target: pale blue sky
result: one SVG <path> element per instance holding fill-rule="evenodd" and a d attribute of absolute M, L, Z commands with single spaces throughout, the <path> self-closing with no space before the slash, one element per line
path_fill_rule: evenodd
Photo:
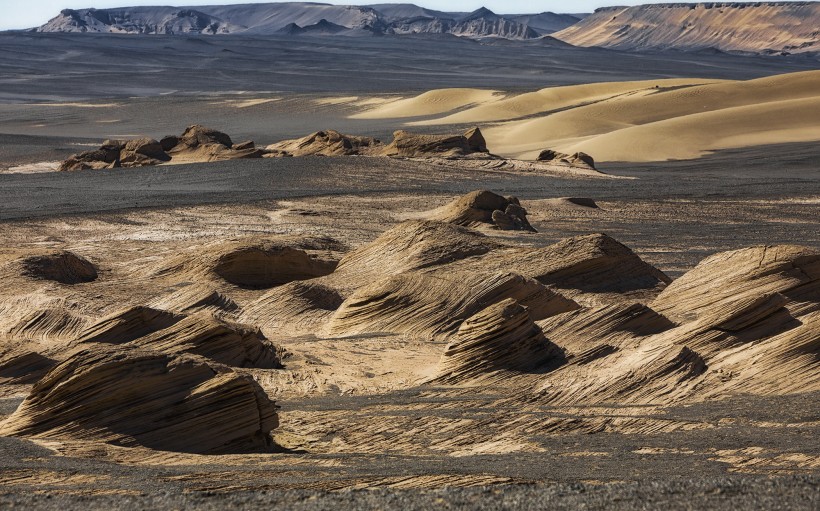
<path fill-rule="evenodd" d="M 172 5 L 176 6 L 191 5 L 251 3 L 270 3 L 272 0 L 244 0 L 240 1 L 220 0 L 91 0 L 0 0 L 3 16 L 0 20 L 0 30 L 29 28 L 41 25 L 66 8 L 83 8 L 94 7 L 99 8 L 141 5 Z M 620 1 L 583 0 L 573 1 L 539 0 L 421 0 L 413 2 L 409 2 L 429 8 L 444 11 L 472 11 L 483 6 L 500 13 L 531 13 L 548 11 L 559 12 L 590 12 L 598 7 L 609 5 L 633 5 L 641 3 L 666 3 L 676 0 Z M 386 2 L 380 0 L 346 1 L 337 1 L 327 0 L 322 3 L 359 5 L 381 3 L 400 3 L 401 0 Z"/>

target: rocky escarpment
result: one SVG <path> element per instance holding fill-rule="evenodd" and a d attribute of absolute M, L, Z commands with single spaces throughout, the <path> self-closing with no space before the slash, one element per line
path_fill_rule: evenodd
<path fill-rule="evenodd" d="M 632 50 L 680 49 L 685 50 L 715 49 L 726 51 L 769 53 L 820 52 L 820 33 L 816 30 L 820 23 L 820 2 L 710 2 L 693 4 L 675 3 L 603 8 L 578 23 L 555 34 L 557 38 L 577 46 L 596 46 Z"/>
<path fill-rule="evenodd" d="M 408 4 L 390 4 L 371 6 L 340 6 L 314 3 L 285 2 L 263 4 L 199 6 L 195 8 L 157 7 L 128 7 L 112 9 L 67 9 L 36 30 L 42 32 L 118 33 L 131 34 L 200 34 L 204 35 L 241 34 L 298 36 L 307 34 L 324 36 L 343 35 L 363 35 L 448 34 L 462 37 L 479 38 L 533 39 L 566 27 L 578 21 L 574 16 L 545 13 L 530 16 L 498 15 L 484 7 L 471 13 L 451 13 L 431 10 Z"/>
<path fill-rule="evenodd" d="M 93 346 L 78 352 L 52 370 L 34 386 L 30 394 L 13 414 L 0 425 L 0 434 L 11 436 L 103 441 L 122 446 L 143 446 L 161 450 L 203 453 L 245 452 L 269 448 L 273 443 L 268 433 L 278 425 L 276 408 L 252 377 L 239 374 L 225 367 L 191 355 L 175 356 L 142 349 Z"/>

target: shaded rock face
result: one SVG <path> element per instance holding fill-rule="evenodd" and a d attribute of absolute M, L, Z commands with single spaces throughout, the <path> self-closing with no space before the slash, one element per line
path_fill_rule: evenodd
<path fill-rule="evenodd" d="M 309 156 L 313 155 L 332 156 L 371 155 L 382 147 L 381 142 L 377 139 L 369 137 L 346 135 L 334 130 L 326 130 L 313 133 L 305 137 L 299 139 L 282 141 L 267 147 L 270 156 Z"/>
<path fill-rule="evenodd" d="M 273 444 L 269 432 L 278 426 L 276 408 L 252 377 L 236 373 L 228 368 L 191 355 L 175 356 L 142 349 L 105 346 L 93 346 L 78 352 L 52 370 L 38 382 L 17 410 L 0 427 L 0 435 L 81 440 L 99 440 L 122 446 L 143 446 L 160 450 L 209 454 L 265 450 Z"/>
<path fill-rule="evenodd" d="M 95 265 L 84 258 L 68 251 L 58 251 L 51 253 L 27 257 L 21 260 L 22 273 L 26 276 L 37 279 L 49 280 L 65 284 L 74 284 L 91 282 L 97 279 L 98 275 Z"/>
<path fill-rule="evenodd" d="M 242 287 L 253 289 L 264 289 L 300 280 L 306 280 L 330 274 L 336 269 L 336 261 L 311 258 L 304 250 L 274 244 L 242 247 L 225 254 L 218 258 L 213 268 L 214 273 L 229 283 Z"/>
<path fill-rule="evenodd" d="M 227 134 L 195 124 L 187 128 L 181 136 L 166 136 L 159 141 L 149 138 L 143 138 L 125 141 L 107 140 L 99 149 L 76 154 L 62 162 L 60 166 L 60 171 L 150 166 L 172 161 L 176 159 L 186 162 L 202 162 L 242 158 L 257 158 L 262 156 L 263 152 L 255 148 L 253 141 L 235 145 Z"/>
<path fill-rule="evenodd" d="M 533 232 L 537 232 L 529 223 L 527 219 L 527 212 L 516 197 L 505 197 L 486 190 L 479 190 L 467 194 L 440 208 L 432 215 L 431 219 L 448 222 L 470 227 L 474 227 L 488 224 L 502 230 L 519 230 Z"/>
<path fill-rule="evenodd" d="M 478 153 L 488 154 L 486 143 L 483 136 L 477 127 L 464 134 L 456 135 L 428 135 L 414 134 L 402 130 L 394 132 L 394 141 L 384 149 L 382 154 L 386 156 L 411 158 L 430 157 L 463 157 Z"/>
<path fill-rule="evenodd" d="M 592 156 L 582 152 L 578 152 L 571 155 L 548 149 L 541 152 L 537 158 L 537 161 L 559 162 L 576 166 L 584 166 L 595 170 L 595 162 Z"/>
<path fill-rule="evenodd" d="M 18 384 L 33 383 L 39 379 L 57 363 L 55 361 L 36 352 L 24 350 L 14 353 L 8 353 L 0 355 L 0 383 L 5 384 Z"/>
<path fill-rule="evenodd" d="M 559 364 L 563 361 L 563 352 L 545 338 L 542 331 L 532 320 L 527 310 L 512 299 L 506 299 L 483 310 L 468 319 L 461 325 L 455 338 L 448 344 L 439 364 L 436 380 L 453 383 L 487 376 L 499 371 L 510 372 L 524 372 L 531 371 L 552 363 Z"/>

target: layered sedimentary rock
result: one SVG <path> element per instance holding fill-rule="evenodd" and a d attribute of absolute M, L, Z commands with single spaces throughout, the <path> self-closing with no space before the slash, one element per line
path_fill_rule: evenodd
<path fill-rule="evenodd" d="M 322 325 L 342 304 L 344 300 L 340 294 L 335 289 L 316 282 L 297 281 L 274 288 L 246 307 L 240 319 L 272 331 L 279 331 L 284 330 L 293 334 L 314 334 L 322 329 Z"/>
<path fill-rule="evenodd" d="M 199 312 L 184 319 L 169 327 L 134 340 L 129 344 L 136 347 L 149 349 L 162 353 L 173 354 L 192 353 L 232 367 L 275 368 L 282 367 L 275 348 L 261 333 L 258 329 L 220 319 L 206 312 Z"/>
<path fill-rule="evenodd" d="M 267 449 L 272 443 L 269 433 L 279 424 L 275 405 L 251 377 L 236 373 L 224 366 L 190 355 L 176 356 L 140 349 L 97 345 L 78 352 L 52 370 L 34 386 L 30 394 L 10 417 L 0 425 L 0 434 L 7 436 L 103 441 L 122 446 L 144 446 L 161 450 L 203 453 L 239 452 Z"/>
<path fill-rule="evenodd" d="M 328 330 L 331 335 L 346 335 L 379 332 L 404 333 L 441 339 L 445 339 L 456 331 L 463 321 L 485 307 L 509 299 L 514 299 L 529 309 L 532 317 L 541 319 L 578 308 L 576 303 L 556 293 L 534 280 L 511 273 L 485 274 L 461 274 L 449 275 L 445 272 L 439 272 L 434 275 L 408 272 L 375 282 L 358 290 L 344 302 L 331 319 Z"/>
<path fill-rule="evenodd" d="M 156 299 L 150 304 L 152 308 L 180 313 L 190 313 L 200 311 L 222 312 L 231 313 L 238 311 L 239 307 L 232 299 L 206 285 L 198 284 L 190 284 L 174 292 Z"/>
<path fill-rule="evenodd" d="M 135 306 L 116 312 L 99 320 L 85 329 L 76 339 L 76 343 L 100 343 L 123 344 L 160 330 L 167 328 L 182 320 L 185 316 L 143 306 Z"/>
<path fill-rule="evenodd" d="M 448 344 L 437 369 L 436 381 L 455 383 L 485 377 L 499 371 L 508 372 L 527 372 L 543 367 L 551 362 L 559 364 L 563 357 L 560 349 L 548 342 L 539 327 L 534 324 L 526 308 L 512 299 L 506 299 L 482 310 L 468 319 L 462 324 L 453 340 Z"/>
<path fill-rule="evenodd" d="M 735 251 L 719 253 L 707 258 L 672 284 L 652 304 L 653 308 L 677 321 L 687 321 L 695 319 L 703 319 L 716 324 L 730 319 L 738 312 L 732 312 L 732 305 L 742 301 L 754 300 L 776 292 L 787 296 L 794 301 L 820 301 L 820 253 L 805 247 L 782 245 L 753 247 Z M 747 308 L 755 304 L 749 303 Z"/>
<path fill-rule="evenodd" d="M 381 153 L 386 156 L 412 158 L 437 157 L 464 157 L 475 154 L 479 154 L 485 156 L 489 155 L 484 137 L 478 128 L 474 128 L 464 134 L 458 135 L 430 135 L 414 134 L 401 130 L 395 132 L 393 141 Z"/>
<path fill-rule="evenodd" d="M 372 242 L 352 251 L 343 257 L 330 281 L 348 287 L 359 287 L 376 279 L 411 271 L 431 268 L 449 264 L 463 259 L 486 254 L 500 245 L 486 236 L 470 229 L 448 223 L 433 221 L 408 221 L 389 229 Z"/>
<path fill-rule="evenodd" d="M 168 162 L 179 163 L 206 162 L 233 159 L 262 157 L 263 151 L 255 148 L 254 143 L 250 141 L 235 145 L 227 134 L 198 125 L 189 126 L 180 136 L 168 136 L 159 141 L 149 138 L 143 138 L 131 140 L 106 140 L 99 149 L 76 154 L 63 161 L 60 166 L 60 171 L 150 166 Z"/>
<path fill-rule="evenodd" d="M 346 135 L 334 130 L 324 130 L 309 135 L 299 139 L 283 141 L 267 146 L 268 155 L 275 156 L 292 156 L 296 157 L 316 155 L 326 156 L 373 155 L 382 149 L 382 143 L 377 139 L 369 137 L 350 135 Z"/>
<path fill-rule="evenodd" d="M 490 225 L 502 230 L 520 230 L 536 232 L 527 219 L 527 212 L 516 197 L 505 197 L 486 190 L 480 190 L 469 193 L 438 209 L 428 219 L 452 223 L 469 227 L 478 227 L 484 225 Z"/>

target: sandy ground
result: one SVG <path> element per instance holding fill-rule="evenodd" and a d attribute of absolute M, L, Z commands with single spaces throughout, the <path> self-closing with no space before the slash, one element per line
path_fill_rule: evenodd
<path fill-rule="evenodd" d="M 570 154 L 580 151 L 593 155 L 597 161 L 658 161 L 697 158 L 710 151 L 776 143 L 820 141 L 820 70 L 745 81 L 712 81 L 698 78 L 598 84 L 549 88 L 519 95 L 489 94 L 482 97 L 481 91 L 456 89 L 433 91 L 418 96 L 381 105 L 352 117 L 357 118 L 413 118 L 440 112 L 444 116 L 410 123 L 414 126 L 473 124 L 491 127 L 485 130 L 488 145 L 497 154 L 524 159 L 534 159 L 542 149 L 549 148 Z"/>
<path fill-rule="evenodd" d="M 56 173 L 48 165 L 110 137 L 162 136 L 198 122 L 227 132 L 236 140 L 254 139 L 261 145 L 327 128 L 385 138 L 409 121 L 419 131 L 459 130 L 467 124 L 506 122 L 505 131 L 523 130 L 521 153 L 545 142 L 544 130 L 567 129 L 573 145 L 599 128 L 585 116 L 633 130 L 691 116 L 698 103 L 732 106 L 747 113 L 761 106 L 806 101 L 794 108 L 809 118 L 794 129 L 812 129 L 817 74 L 755 82 L 738 82 L 777 73 L 817 68 L 813 60 L 668 53 L 638 56 L 594 49 L 564 50 L 528 44 L 516 47 L 459 41 L 417 41 L 414 49 L 434 56 L 417 64 L 402 59 L 407 41 L 336 40 L 287 43 L 275 38 L 113 38 L 108 39 L 2 34 L 0 127 L 0 264 L 32 250 L 69 249 L 100 267 L 98 282 L 71 286 L 25 281 L 25 289 L 6 286 L 0 296 L 42 302 L 59 298 L 76 314 L 95 319 L 128 305 L 145 304 L 178 288 L 180 276 L 156 277 L 162 261 L 197 255 L 217 242 L 288 235 L 326 239 L 331 256 L 360 247 L 408 218 L 417 218 L 467 192 L 481 188 L 520 197 L 538 234 L 490 231 L 492 240 L 522 247 L 543 247 L 570 236 L 604 231 L 674 278 L 715 252 L 761 244 L 795 243 L 820 248 L 817 221 L 820 193 L 817 143 L 756 144 L 805 140 L 775 123 L 754 143 L 687 162 L 601 163 L 599 177 L 467 168 L 454 164 L 372 158 L 291 158 Z M 210 457 L 86 442 L 0 439 L 0 505 L 49 509 L 131 507 L 154 509 L 283 506 L 298 509 L 355 508 L 578 508 L 817 508 L 818 449 L 805 439 L 817 437 L 816 393 L 771 397 L 731 395 L 722 400 L 681 404 L 560 406 L 510 398 L 510 382 L 472 387 L 417 385 L 439 358 L 446 343 L 397 334 L 353 335 L 335 339 L 281 333 L 266 325 L 264 330 L 286 354 L 284 370 L 246 370 L 281 407 L 276 452 Z M 0 419 L 12 413 L 31 387 L 25 383 L 0 390 Z M 220 283 L 220 290 L 244 307 L 266 292 Z M 325 79 L 348 68 L 354 58 L 360 72 L 339 84 Z M 586 197 L 596 200 L 599 209 L 570 206 L 560 197 Z M 84 66 L 101 58 L 113 64 L 91 72 Z M 466 62 L 483 61 L 491 72 L 478 74 Z M 40 57 L 21 61 L 19 47 Z M 695 130 L 685 123 L 671 126 L 684 134 Z M 170 65 L 179 71 L 173 76 L 159 72 Z M 581 120 L 550 124 L 573 114 Z M 179 51 L 198 57 L 180 62 Z M 110 61 L 125 52 L 130 62 Z M 703 143 L 687 139 L 687 149 Z"/>

